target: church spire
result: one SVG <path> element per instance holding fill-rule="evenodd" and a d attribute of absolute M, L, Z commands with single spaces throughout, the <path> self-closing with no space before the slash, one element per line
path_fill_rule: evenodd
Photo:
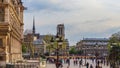
<path fill-rule="evenodd" d="M 35 20 L 33 16 L 33 34 L 35 34 Z"/>

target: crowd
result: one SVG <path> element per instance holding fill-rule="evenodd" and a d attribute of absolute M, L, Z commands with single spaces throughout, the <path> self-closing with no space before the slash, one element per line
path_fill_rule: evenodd
<path fill-rule="evenodd" d="M 86 66 L 86 68 L 102 68 L 102 63 L 103 65 L 109 65 L 108 61 L 104 59 L 96 59 L 96 58 L 90 58 L 86 60 L 90 60 L 92 63 L 89 63 L 89 62 L 85 62 L 85 59 L 82 58 L 73 58 L 71 59 L 71 58 L 61 58 L 61 59 L 59 59 L 59 63 L 58 62 L 57 63 L 55 58 L 47 58 L 47 63 L 55 63 L 55 64 L 59 64 L 59 66 L 61 66 L 62 68 L 63 64 L 67 64 L 68 65 L 67 68 L 69 68 L 70 65 L 71 65 L 71 63 L 73 63 L 74 66 L 79 66 L 79 68 L 82 68 L 82 66 Z M 95 67 L 93 67 L 92 63 L 96 63 L 96 66 Z M 69 61 L 72 60 L 72 62 Z"/>

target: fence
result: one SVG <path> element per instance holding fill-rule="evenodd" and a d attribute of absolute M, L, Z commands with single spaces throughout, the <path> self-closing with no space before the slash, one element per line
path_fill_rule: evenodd
<path fill-rule="evenodd" d="M 6 68 L 40 68 L 40 63 L 38 62 L 20 62 L 18 63 L 12 63 L 6 64 Z"/>

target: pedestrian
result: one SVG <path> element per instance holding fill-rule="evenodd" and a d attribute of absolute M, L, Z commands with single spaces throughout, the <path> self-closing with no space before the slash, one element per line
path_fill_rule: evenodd
<path fill-rule="evenodd" d="M 87 61 L 86 68 L 90 67 L 89 66 L 89 63 Z"/>
<path fill-rule="evenodd" d="M 69 68 L 69 66 L 66 67 Z"/>
<path fill-rule="evenodd" d="M 92 63 L 94 63 L 94 58 L 92 58 Z"/>
<path fill-rule="evenodd" d="M 78 65 L 78 60 L 76 58 L 76 65 Z"/>
<path fill-rule="evenodd" d="M 73 61 L 74 65 L 76 64 L 75 58 Z"/>
<path fill-rule="evenodd" d="M 100 62 L 99 59 L 97 62 L 97 63 L 99 67 Z"/>
<path fill-rule="evenodd" d="M 94 68 L 93 67 L 91 63 L 90 68 Z"/>
<path fill-rule="evenodd" d="M 70 63 L 70 59 L 68 59 L 70 58 L 66 59 L 66 63 L 67 63 L 69 67 Z"/>
<path fill-rule="evenodd" d="M 79 61 L 79 67 L 81 68 L 82 63 L 82 59 L 80 60 Z"/>
<path fill-rule="evenodd" d="M 68 66 L 70 66 L 70 59 L 68 59 Z"/>

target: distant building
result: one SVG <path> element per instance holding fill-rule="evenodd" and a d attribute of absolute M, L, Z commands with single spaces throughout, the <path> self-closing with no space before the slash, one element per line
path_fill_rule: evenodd
<path fill-rule="evenodd" d="M 76 44 L 76 49 L 78 50 L 82 50 L 83 51 L 83 55 L 90 56 L 95 56 L 96 53 L 98 53 L 100 57 L 105 56 L 109 55 L 108 54 L 108 47 L 107 49 L 108 41 L 110 39 L 104 38 L 83 38 L 83 40 L 82 40 Z"/>
<path fill-rule="evenodd" d="M 33 27 L 32 31 L 29 30 L 25 31 L 24 40 L 24 44 L 26 45 L 27 49 L 27 53 L 31 54 L 32 52 L 31 47 L 35 48 L 34 49 L 34 54 L 36 55 L 40 54 L 38 55 L 42 54 L 49 53 L 51 54 L 53 51 L 55 54 L 55 50 L 52 49 L 54 48 L 50 48 L 51 46 L 51 42 L 50 41 L 52 37 L 55 39 L 55 35 L 49 35 L 51 34 L 45 35 L 40 35 L 40 34 L 35 32 L 35 21 L 33 18 Z M 65 32 L 64 25 L 65 24 L 61 24 L 57 25 L 57 32 L 58 36 L 62 37 L 63 43 L 63 45 L 61 49 L 60 54 L 64 55 L 68 55 L 69 53 L 69 44 L 68 39 L 65 39 L 65 34 L 64 30 Z"/>
<path fill-rule="evenodd" d="M 65 28 L 64 24 L 58 24 L 57 27 L 57 34 L 55 35 L 59 35 L 57 36 L 62 37 L 63 43 L 63 45 L 60 51 L 61 55 L 69 55 L 69 43 L 68 39 L 65 39 Z M 55 40 L 55 37 L 54 38 Z"/>
<path fill-rule="evenodd" d="M 57 32 L 58 36 L 62 36 L 61 37 L 65 38 L 65 29 L 64 24 L 58 24 L 57 27 Z"/>
<path fill-rule="evenodd" d="M 43 40 L 42 39 L 38 39 L 34 41 L 33 40 L 34 50 L 34 54 L 35 56 L 39 56 L 45 54 L 46 52 L 46 46 Z"/>
<path fill-rule="evenodd" d="M 40 38 L 40 34 L 35 32 L 35 22 L 33 18 L 33 29 L 31 30 L 26 30 L 24 36 L 24 45 L 25 45 L 27 49 L 25 50 L 27 50 L 26 53 L 26 54 L 31 56 L 31 54 L 32 54 L 37 57 L 41 55 L 39 54 L 44 54 L 46 51 L 46 46 L 43 39 Z"/>
<path fill-rule="evenodd" d="M 23 25 L 24 25 L 23 21 L 23 17 L 24 9 L 25 9 L 23 5 L 21 0 L 0 0 L 0 65 L 2 61 L 3 62 L 5 62 L 6 63 L 14 61 L 20 59 L 22 59 L 22 47 L 23 31 Z"/>

